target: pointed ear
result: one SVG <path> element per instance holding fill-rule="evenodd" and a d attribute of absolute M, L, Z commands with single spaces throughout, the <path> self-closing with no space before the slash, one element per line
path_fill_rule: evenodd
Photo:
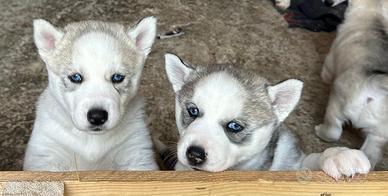
<path fill-rule="evenodd" d="M 131 39 L 135 41 L 135 43 L 136 47 L 140 49 L 144 52 L 146 56 L 150 53 L 151 49 L 152 46 L 155 40 L 156 34 L 156 23 L 157 21 L 155 17 L 151 16 L 152 17 L 147 17 L 143 19 L 133 28 L 128 29 L 128 34 Z"/>
<path fill-rule="evenodd" d="M 37 19 L 33 21 L 34 37 L 34 41 L 39 53 L 41 56 L 43 60 L 45 60 L 49 54 L 55 50 L 58 42 L 63 36 L 64 34 L 62 31 L 58 30 L 52 25 L 48 22 L 42 19 Z"/>
<path fill-rule="evenodd" d="M 290 79 L 273 86 L 269 86 L 267 89 L 270 98 L 272 103 L 272 105 L 278 118 L 279 122 L 283 122 L 296 106 L 301 96 L 303 86 L 303 82 L 299 80 L 294 79 Z"/>
<path fill-rule="evenodd" d="M 179 57 L 173 54 L 168 53 L 166 54 L 165 55 L 165 65 L 168 78 L 173 87 L 174 92 L 176 92 L 180 90 L 183 85 L 184 85 L 187 78 L 194 69 L 195 68 L 190 67 L 183 62 Z"/>

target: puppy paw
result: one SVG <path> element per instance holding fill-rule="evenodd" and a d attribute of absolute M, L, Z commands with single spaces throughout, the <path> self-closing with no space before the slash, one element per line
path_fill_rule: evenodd
<path fill-rule="evenodd" d="M 329 142 L 334 142 L 338 140 L 341 136 L 342 132 L 342 128 L 334 127 L 330 127 L 323 125 L 325 124 L 321 124 L 316 126 L 315 127 L 315 132 L 318 137 L 323 140 Z"/>
<path fill-rule="evenodd" d="M 290 1 L 292 0 L 275 0 L 275 3 L 276 7 L 277 7 L 282 10 L 285 10 L 289 8 L 290 6 Z"/>
<path fill-rule="evenodd" d="M 325 150 L 320 158 L 320 168 L 327 174 L 336 180 L 340 179 L 341 176 L 352 177 L 356 174 L 366 174 L 371 170 L 371 165 L 367 157 L 362 151 L 354 149 L 350 149 L 343 147 L 333 147 Z"/>

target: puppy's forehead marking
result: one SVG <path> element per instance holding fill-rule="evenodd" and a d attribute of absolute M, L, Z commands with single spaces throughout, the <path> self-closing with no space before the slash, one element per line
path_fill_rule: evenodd
<path fill-rule="evenodd" d="M 84 21 L 82 22 L 72 23 L 66 26 L 64 30 L 65 34 L 63 38 L 60 41 L 54 55 L 49 60 L 51 64 L 56 65 L 57 68 L 64 67 L 72 65 L 74 56 L 75 50 L 81 51 L 88 56 L 92 56 L 92 59 L 96 59 L 96 57 L 108 59 L 113 62 L 120 60 L 123 64 L 127 65 L 126 69 L 129 71 L 138 67 L 142 60 L 140 52 L 136 47 L 133 40 L 129 38 L 125 31 L 124 26 L 118 24 L 95 21 Z"/>
<path fill-rule="evenodd" d="M 73 48 L 72 57 L 73 65 L 77 66 L 98 67 L 113 66 L 121 64 L 122 51 L 120 49 L 120 44 L 115 38 L 108 34 L 101 32 L 93 32 L 85 34 L 75 41 Z"/>
<path fill-rule="evenodd" d="M 228 73 L 224 71 L 213 73 L 205 77 L 196 84 L 194 88 L 194 95 L 193 93 L 192 101 L 205 110 L 205 114 L 209 117 L 231 119 L 238 117 L 242 112 L 243 107 L 247 93 L 243 86 L 233 77 Z"/>
<path fill-rule="evenodd" d="M 191 74 L 187 82 L 177 94 L 178 101 L 182 110 L 182 117 L 180 122 L 183 127 L 188 127 L 192 121 L 186 114 L 186 104 L 191 101 L 195 103 L 205 115 L 204 118 L 208 118 L 209 110 L 212 116 L 208 120 L 213 123 L 217 123 L 222 126 L 230 120 L 237 120 L 244 123 L 245 129 L 245 133 L 229 139 L 236 143 L 245 143 L 249 141 L 249 137 L 253 132 L 259 128 L 276 121 L 276 116 L 274 115 L 272 105 L 267 92 L 268 81 L 252 72 L 242 70 L 230 65 L 215 65 L 206 67 L 196 66 L 196 71 Z"/>

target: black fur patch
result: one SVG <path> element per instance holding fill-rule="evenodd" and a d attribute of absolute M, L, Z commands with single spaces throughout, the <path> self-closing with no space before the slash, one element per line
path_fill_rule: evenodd
<path fill-rule="evenodd" d="M 174 170 L 175 166 L 178 161 L 176 154 L 176 152 L 173 152 L 171 149 L 167 148 L 167 149 L 160 153 L 160 157 L 162 161 L 162 163 L 165 169 L 170 170 Z"/>

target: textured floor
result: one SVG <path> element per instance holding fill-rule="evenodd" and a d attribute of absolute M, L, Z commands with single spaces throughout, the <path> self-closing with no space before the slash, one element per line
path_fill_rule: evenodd
<path fill-rule="evenodd" d="M 282 17 L 272 6 L 270 0 L 249 0 L 213 1 L 175 0 L 161 1 L 141 0 L 137 1 L 95 0 L 76 1 L 66 0 L 57 1 L 41 0 L 0 0 L 0 155 L 0 170 L 20 170 L 25 146 L 29 138 L 34 117 L 34 102 L 47 84 L 47 75 L 43 64 L 39 59 L 32 40 L 32 18 L 43 18 L 61 27 L 69 22 L 89 19 L 120 22 L 128 25 L 133 24 L 142 17 L 152 15 L 158 18 L 159 31 L 167 31 L 175 25 L 183 26 L 186 34 L 181 37 L 157 41 L 146 64 L 142 81 L 141 92 L 147 99 L 148 104 L 147 109 L 151 131 L 162 132 L 166 140 L 174 140 L 176 133 L 174 118 L 173 95 L 164 71 L 163 55 L 166 51 L 176 53 L 189 62 L 196 64 L 227 63 L 239 64 L 265 76 L 271 81 L 275 82 L 289 78 L 299 78 L 306 82 L 301 102 L 295 112 L 288 118 L 287 123 L 301 138 L 301 144 L 306 152 L 321 151 L 329 146 L 342 145 L 357 147 L 361 145 L 361 138 L 353 132 L 346 131 L 340 142 L 336 144 L 322 142 L 312 133 L 314 125 L 321 123 L 330 88 L 321 82 L 319 75 L 322 63 L 335 34 L 309 32 L 301 29 L 289 29 Z M 388 169 L 388 156 L 385 155 L 385 164 L 380 164 L 379 169 Z"/>

